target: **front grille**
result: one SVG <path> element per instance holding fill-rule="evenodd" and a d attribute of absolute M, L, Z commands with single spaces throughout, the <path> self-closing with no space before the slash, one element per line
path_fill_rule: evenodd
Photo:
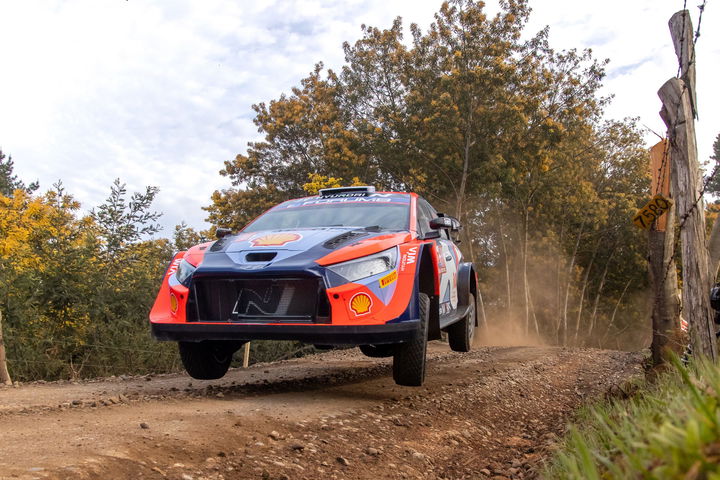
<path fill-rule="evenodd" d="M 329 319 L 329 307 L 322 282 L 318 279 L 242 279 L 213 278 L 194 280 L 190 302 L 188 306 L 188 317 L 190 321 L 261 323 L 299 322 L 304 323 L 326 323 Z"/>

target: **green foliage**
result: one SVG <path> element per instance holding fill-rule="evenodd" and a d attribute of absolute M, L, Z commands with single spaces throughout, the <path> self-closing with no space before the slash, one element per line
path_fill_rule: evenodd
<path fill-rule="evenodd" d="M 0 195 L 11 196 L 15 190 L 24 190 L 31 194 L 39 188 L 38 182 L 33 182 L 26 187 L 24 183 L 13 173 L 14 167 L 14 162 L 12 161 L 12 157 L 6 157 L 0 148 Z"/>
<path fill-rule="evenodd" d="M 604 403 L 586 409 L 582 414 L 578 425 L 571 428 L 570 435 L 547 467 L 545 477 L 555 479 L 579 479 L 594 478 L 601 479 L 648 478 L 668 479 L 699 478 L 720 478 L 720 366 L 704 361 L 686 368 L 676 359 L 673 371 L 661 376 L 656 384 L 629 400 Z"/>
<path fill-rule="evenodd" d="M 158 187 L 146 187 L 145 193 L 134 192 L 128 202 L 126 198 L 126 192 L 125 184 L 121 184 L 119 177 L 114 182 L 106 202 L 92 211 L 91 215 L 97 226 L 99 238 L 102 242 L 104 251 L 110 258 L 114 258 L 130 245 L 139 240 L 144 235 L 151 235 L 160 231 L 160 226 L 156 222 L 162 214 L 149 211 L 150 206 L 159 191 Z"/>
<path fill-rule="evenodd" d="M 175 226 L 174 235 L 174 247 L 176 251 L 183 251 L 193 246 L 208 240 L 202 234 L 196 231 L 191 227 L 189 227 L 184 221 L 180 224 Z"/>
<path fill-rule="evenodd" d="M 156 214 L 148 211 L 157 189 L 148 188 L 144 194 L 135 194 L 126 202 L 124 187 L 116 180 L 109 201 L 97 209 L 97 214 L 85 217 L 77 216 L 80 206 L 59 182 L 43 195 L 33 196 L 26 190 L 15 190 L 12 197 L 0 195 L 0 306 L 3 312 L 8 360 L 13 376 L 21 380 L 62 378 L 171 370 L 177 368 L 177 353 L 174 345 L 156 343 L 148 334 L 147 317 L 164 270 L 172 254 L 172 248 L 168 240 L 143 240 L 142 236 L 157 231 Z"/>

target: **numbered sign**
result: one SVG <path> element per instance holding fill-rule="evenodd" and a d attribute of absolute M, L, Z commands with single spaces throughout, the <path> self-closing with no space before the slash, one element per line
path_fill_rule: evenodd
<path fill-rule="evenodd" d="M 640 228 L 649 230 L 655 221 L 666 212 L 669 210 L 673 203 L 672 200 L 666 198 L 659 194 L 658 194 L 642 208 L 641 208 L 633 218 L 633 223 Z"/>

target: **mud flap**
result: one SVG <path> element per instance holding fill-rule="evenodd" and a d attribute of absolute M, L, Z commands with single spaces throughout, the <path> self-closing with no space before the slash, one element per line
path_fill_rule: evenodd
<path fill-rule="evenodd" d="M 458 311 L 468 307 L 469 299 L 469 295 L 471 292 L 471 288 L 475 281 L 475 275 L 472 263 L 469 262 L 465 263 L 461 263 L 458 268 Z M 478 317 L 476 314 L 476 326 L 478 326 Z"/>

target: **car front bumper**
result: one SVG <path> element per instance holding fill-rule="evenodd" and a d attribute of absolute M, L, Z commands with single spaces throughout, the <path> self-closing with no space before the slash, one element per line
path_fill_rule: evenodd
<path fill-rule="evenodd" d="M 197 342 L 207 340 L 228 340 L 239 341 L 262 340 L 292 340 L 315 344 L 330 345 L 354 345 L 399 343 L 411 340 L 419 333 L 420 320 L 410 320 L 401 322 L 376 325 L 287 325 L 189 322 L 185 323 L 151 323 L 152 335 L 159 341 L 182 341 Z"/>

